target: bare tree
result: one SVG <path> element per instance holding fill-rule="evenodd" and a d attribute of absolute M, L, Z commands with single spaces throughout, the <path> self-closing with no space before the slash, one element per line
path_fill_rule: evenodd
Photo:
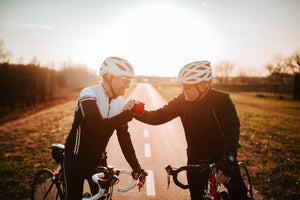
<path fill-rule="evenodd" d="M 292 72 L 290 67 L 287 64 L 287 58 L 284 57 L 280 54 L 279 54 L 275 56 L 272 62 L 268 63 L 265 67 L 269 72 L 269 80 L 271 85 L 273 85 L 273 88 L 275 93 L 279 93 L 280 96 L 278 97 L 282 98 L 282 96 L 281 94 L 285 92 L 285 90 L 287 87 L 287 85 L 290 85 L 290 80 Z"/>
<path fill-rule="evenodd" d="M 219 79 L 220 84 L 225 85 L 228 83 L 228 77 L 231 75 L 234 68 L 234 67 L 233 63 L 232 63 L 227 60 L 223 60 L 216 64 L 214 70 L 214 74 L 216 74 L 216 78 Z"/>
<path fill-rule="evenodd" d="M 280 54 L 278 54 L 272 58 L 274 59 L 266 65 L 265 68 L 269 71 L 270 75 L 273 74 L 277 74 L 286 72 L 287 68 L 286 62 L 284 57 Z"/>
<path fill-rule="evenodd" d="M 299 49 L 295 51 L 291 56 L 286 59 L 286 63 L 288 68 L 290 68 L 290 70 L 294 73 L 292 74 L 300 73 L 300 49 Z"/>
<path fill-rule="evenodd" d="M 37 66 L 40 66 L 40 62 L 36 56 L 34 56 L 29 63 L 29 64 Z"/>
<path fill-rule="evenodd" d="M 12 56 L 12 55 L 11 51 L 6 51 L 5 49 L 5 45 L 2 39 L 0 39 L 0 63 L 10 62 L 9 61 L 9 60 Z"/>
<path fill-rule="evenodd" d="M 294 83 L 293 98 L 296 100 L 300 100 L 300 49 L 296 50 L 295 51 L 291 56 L 286 59 L 287 66 L 289 67 L 292 72 L 294 76 Z"/>

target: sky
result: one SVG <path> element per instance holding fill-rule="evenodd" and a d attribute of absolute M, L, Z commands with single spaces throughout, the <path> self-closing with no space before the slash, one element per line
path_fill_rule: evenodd
<path fill-rule="evenodd" d="M 87 66 L 96 73 L 104 59 L 109 56 L 117 56 L 127 59 L 134 67 L 136 75 L 159 76 L 177 76 L 180 68 L 193 61 L 209 60 L 213 67 L 224 60 L 234 63 L 234 74 L 243 73 L 247 75 L 265 75 L 265 65 L 277 55 L 290 56 L 295 50 L 300 48 L 300 0 L 294 0 L 0 0 L 0 37 L 5 45 L 5 49 L 11 51 L 13 55 L 12 59 L 16 62 L 22 57 L 23 63 L 29 63 L 35 56 L 41 64 L 54 63 L 57 68 L 64 62 L 80 63 Z"/>

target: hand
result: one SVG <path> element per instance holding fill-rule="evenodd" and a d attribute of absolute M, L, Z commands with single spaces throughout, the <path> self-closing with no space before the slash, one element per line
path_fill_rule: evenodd
<path fill-rule="evenodd" d="M 218 171 L 217 178 L 218 181 L 223 184 L 225 183 L 229 183 L 229 182 L 231 179 L 231 177 L 229 177 L 223 174 L 222 170 L 219 169 Z"/>
<path fill-rule="evenodd" d="M 234 162 L 229 160 L 227 157 L 229 156 L 224 156 L 222 160 L 218 161 L 216 164 L 217 170 L 218 168 L 217 180 L 221 183 L 228 183 L 231 179 L 233 172 L 233 168 Z"/>
<path fill-rule="evenodd" d="M 133 108 L 136 102 L 134 99 L 130 99 L 132 100 L 129 100 L 126 104 L 123 109 L 123 111 L 130 110 Z"/>
<path fill-rule="evenodd" d="M 139 183 L 138 181 L 137 185 L 139 189 L 140 190 L 143 186 L 146 180 L 146 176 L 149 174 L 143 170 L 145 169 L 139 169 L 137 170 L 133 170 L 132 175 L 134 179 L 138 179 L 139 177 Z"/>

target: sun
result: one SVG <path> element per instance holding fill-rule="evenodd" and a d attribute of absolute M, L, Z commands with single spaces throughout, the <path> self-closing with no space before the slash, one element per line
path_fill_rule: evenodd
<path fill-rule="evenodd" d="M 157 72 L 166 76 L 176 76 L 179 67 L 196 59 L 209 59 L 208 57 L 213 51 L 216 45 L 213 39 L 214 34 L 210 32 L 211 29 L 201 15 L 196 15 L 187 8 L 177 4 L 171 4 L 156 2 L 151 3 L 145 3 L 130 7 L 121 14 L 122 17 L 116 18 L 110 26 L 110 32 L 106 34 L 107 38 L 107 46 L 112 47 L 111 51 L 117 54 L 127 58 L 133 62 L 138 66 L 136 69 L 137 74 L 149 74 L 149 71 Z"/>

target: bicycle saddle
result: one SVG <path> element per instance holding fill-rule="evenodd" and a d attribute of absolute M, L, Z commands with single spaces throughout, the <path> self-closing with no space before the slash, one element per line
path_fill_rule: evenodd
<path fill-rule="evenodd" d="M 57 150 L 64 150 L 65 148 L 65 146 L 63 144 L 55 143 L 51 145 L 50 148 L 50 149 Z"/>

